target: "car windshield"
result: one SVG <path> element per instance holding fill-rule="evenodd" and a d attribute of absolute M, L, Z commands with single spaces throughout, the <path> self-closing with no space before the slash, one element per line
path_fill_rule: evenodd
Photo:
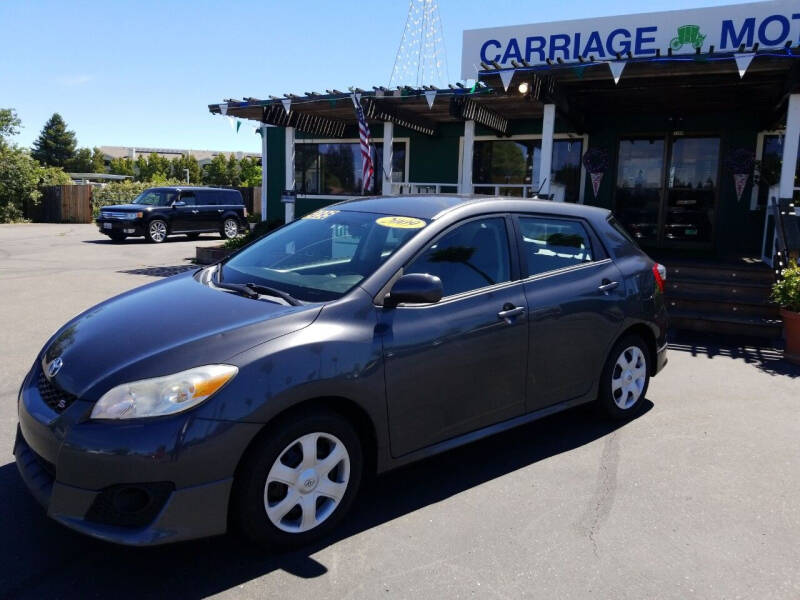
<path fill-rule="evenodd" d="M 221 269 L 225 283 L 253 283 L 285 291 L 300 300 L 313 302 L 333 300 L 342 296 L 371 274 L 393 253 L 427 225 L 426 221 L 414 218 L 392 216 L 370 213 L 322 209 L 270 234 L 227 260 Z"/>
<path fill-rule="evenodd" d="M 177 192 L 162 190 L 146 190 L 135 198 L 132 203 L 136 204 L 154 206 L 169 206 L 177 197 Z"/>

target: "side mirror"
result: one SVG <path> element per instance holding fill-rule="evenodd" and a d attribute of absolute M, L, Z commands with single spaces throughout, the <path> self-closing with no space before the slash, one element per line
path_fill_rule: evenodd
<path fill-rule="evenodd" d="M 394 307 L 401 303 L 416 304 L 427 304 L 439 302 L 443 295 L 443 287 L 440 278 L 429 274 L 412 273 L 403 275 L 396 281 L 384 300 L 384 307 Z"/>
<path fill-rule="evenodd" d="M 181 200 L 177 200 L 172 203 L 172 207 L 174 208 L 179 207 L 186 206 L 186 204 L 185 202 Z"/>

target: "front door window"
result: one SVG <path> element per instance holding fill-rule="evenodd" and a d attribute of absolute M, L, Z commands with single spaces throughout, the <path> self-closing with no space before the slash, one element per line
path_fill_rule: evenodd
<path fill-rule="evenodd" d="M 659 230 L 658 226 L 662 194 L 665 139 L 629 139 L 620 141 L 618 166 L 615 211 L 630 233 L 641 243 L 654 246 L 658 240 Z"/>

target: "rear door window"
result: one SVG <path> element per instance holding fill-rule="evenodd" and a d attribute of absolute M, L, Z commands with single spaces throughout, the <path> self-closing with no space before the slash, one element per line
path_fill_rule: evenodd
<path fill-rule="evenodd" d="M 527 266 L 527 275 L 531 276 L 589 262 L 595 260 L 589 235 L 586 229 L 580 222 L 563 219 L 540 217 L 519 217 L 518 221 L 521 235 L 521 252 Z"/>
<path fill-rule="evenodd" d="M 181 201 L 182 201 L 188 206 L 193 206 L 197 204 L 197 199 L 195 193 L 191 192 L 182 192 L 180 196 Z"/>

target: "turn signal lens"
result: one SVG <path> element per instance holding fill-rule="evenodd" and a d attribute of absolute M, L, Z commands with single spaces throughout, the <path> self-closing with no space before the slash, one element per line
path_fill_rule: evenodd
<path fill-rule="evenodd" d="M 158 416 L 179 413 L 199 404 L 214 394 L 239 372 L 237 367 L 229 365 L 209 365 L 191 369 L 163 377 L 149 379 L 123 384 L 109 390 L 95 405 L 91 415 L 92 419 L 131 419 Z"/>
<path fill-rule="evenodd" d="M 655 263 L 652 268 L 652 269 L 656 283 L 661 293 L 665 292 L 664 291 L 664 283 L 666 279 L 667 275 L 666 271 L 666 267 L 658 263 Z"/>

